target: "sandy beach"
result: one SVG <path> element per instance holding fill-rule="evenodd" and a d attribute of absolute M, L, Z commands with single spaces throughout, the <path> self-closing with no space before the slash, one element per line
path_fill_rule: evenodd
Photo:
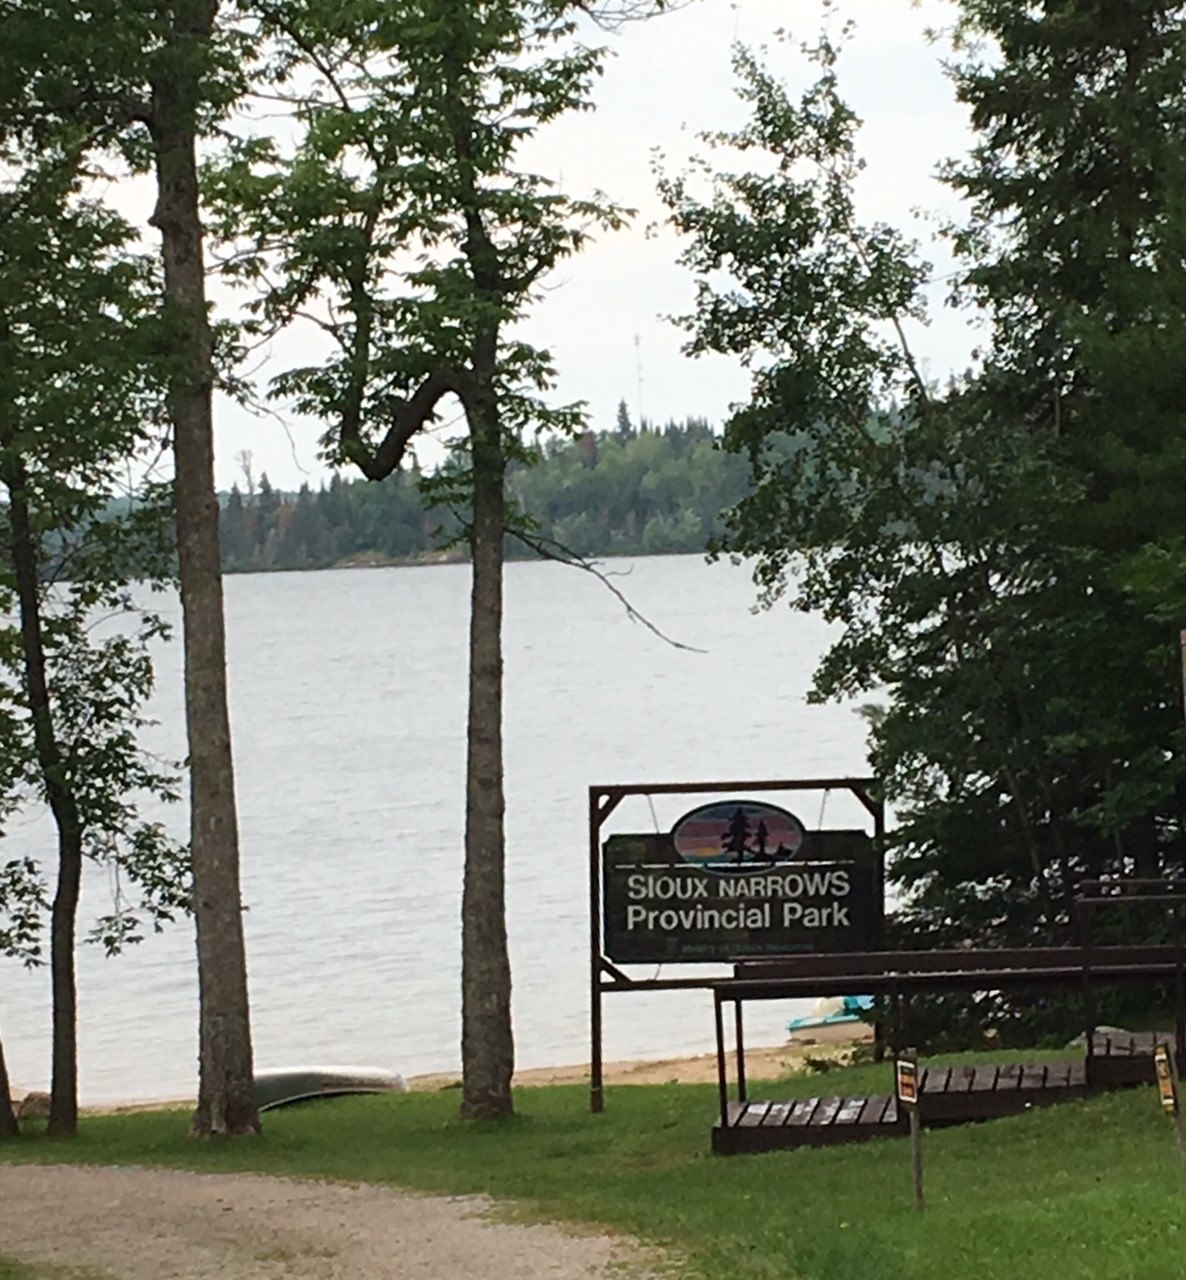
<path fill-rule="evenodd" d="M 803 1069 L 805 1058 L 840 1056 L 856 1045 L 872 1040 L 872 1029 L 864 1024 L 845 1024 L 816 1028 L 795 1035 L 793 1039 L 776 1046 L 746 1046 L 747 1072 L 753 1078 L 773 1078 Z M 604 1064 L 603 1074 L 607 1085 L 715 1082 L 717 1066 L 715 1052 L 692 1056 L 618 1061 Z M 515 1073 L 515 1087 L 524 1087 L 586 1083 L 590 1077 L 588 1063 L 525 1069 Z M 413 1090 L 433 1090 L 454 1086 L 460 1082 L 457 1073 L 435 1073 L 408 1078 Z"/>

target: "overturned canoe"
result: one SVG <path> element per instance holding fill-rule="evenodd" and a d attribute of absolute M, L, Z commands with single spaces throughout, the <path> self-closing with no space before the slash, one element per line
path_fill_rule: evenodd
<path fill-rule="evenodd" d="M 404 1078 L 396 1073 L 372 1068 L 310 1066 L 256 1072 L 254 1080 L 257 1106 L 262 1111 L 306 1101 L 352 1095 L 406 1092 L 408 1087 Z"/>

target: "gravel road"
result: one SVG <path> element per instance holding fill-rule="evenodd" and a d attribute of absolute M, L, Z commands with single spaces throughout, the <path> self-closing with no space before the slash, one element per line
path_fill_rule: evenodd
<path fill-rule="evenodd" d="M 136 1168 L 0 1165 L 0 1257 L 69 1269 L 92 1280 L 464 1280 L 617 1280 L 645 1275 L 643 1254 L 627 1242 L 588 1234 L 570 1234 L 557 1227 L 497 1223 L 484 1216 L 489 1202 L 474 1198 L 421 1197 L 372 1186 L 325 1184 L 258 1176 L 212 1175 Z"/>

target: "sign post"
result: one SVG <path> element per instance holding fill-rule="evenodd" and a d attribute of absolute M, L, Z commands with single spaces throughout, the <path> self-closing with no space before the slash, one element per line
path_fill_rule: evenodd
<path fill-rule="evenodd" d="M 1174 1122 L 1180 1158 L 1186 1173 L 1186 1118 L 1182 1113 L 1180 1102 L 1180 1081 L 1173 1047 L 1166 1044 L 1158 1044 L 1154 1052 L 1155 1068 L 1161 1104 L 1164 1110 Z"/>
<path fill-rule="evenodd" d="M 906 1049 L 896 1061 L 896 1094 L 899 1107 L 906 1110 L 909 1122 L 915 1208 L 921 1211 L 924 1207 L 923 1176 L 920 1114 L 920 1092 L 916 1049 Z"/>

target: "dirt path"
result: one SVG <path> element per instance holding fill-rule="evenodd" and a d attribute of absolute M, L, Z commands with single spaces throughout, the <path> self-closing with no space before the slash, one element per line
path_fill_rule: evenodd
<path fill-rule="evenodd" d="M 482 1217 L 488 1202 L 474 1198 L 421 1197 L 376 1187 L 324 1184 L 256 1176 L 208 1175 L 149 1169 L 0 1165 L 0 1257 L 76 1270 L 91 1280 L 471 1280 L 608 1280 L 643 1275 L 642 1254 L 625 1243 L 601 1236 L 569 1234 L 556 1227 L 497 1224 Z"/>

